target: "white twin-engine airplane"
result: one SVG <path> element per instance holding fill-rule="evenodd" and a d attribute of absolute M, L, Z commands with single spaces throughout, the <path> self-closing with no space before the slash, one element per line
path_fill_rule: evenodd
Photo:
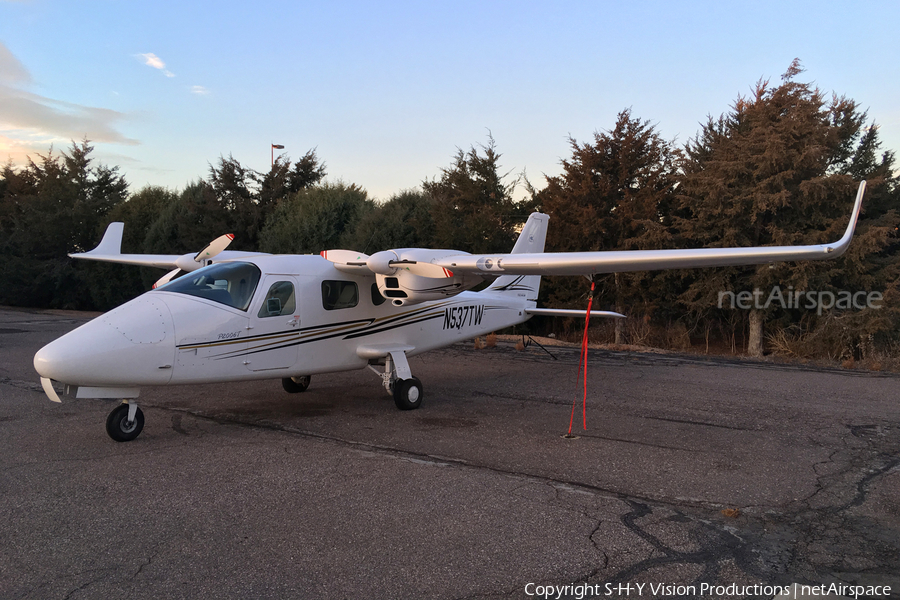
<path fill-rule="evenodd" d="M 142 430 L 145 418 L 136 403 L 140 387 L 280 378 L 287 393 L 306 391 L 311 375 L 372 367 L 400 410 L 417 409 L 423 401 L 423 385 L 411 372 L 407 357 L 525 322 L 534 315 L 582 316 L 583 311 L 536 308 L 541 275 L 593 275 L 613 272 L 738 265 L 835 258 L 844 254 L 852 237 L 866 186 L 861 182 L 845 235 L 837 243 L 821 245 L 558 253 L 543 253 L 549 216 L 538 213 L 531 214 L 510 254 L 474 255 L 454 250 L 406 249 L 382 251 L 370 256 L 346 250 L 330 250 L 317 255 L 274 255 L 224 250 L 233 236 L 222 236 L 199 253 L 181 256 L 121 254 L 123 223 L 111 223 L 97 248 L 89 252 L 69 255 L 76 258 L 174 269 L 149 291 L 44 346 L 33 359 L 48 398 L 60 402 L 51 381 L 64 383 L 66 394 L 79 398 L 112 398 L 125 400 L 107 418 L 107 432 L 116 441 L 134 440 Z M 481 292 L 466 291 L 486 280 L 495 280 Z M 591 315 L 621 317 L 617 312 L 593 311 Z M 175 279 L 180 270 L 189 273 Z"/>

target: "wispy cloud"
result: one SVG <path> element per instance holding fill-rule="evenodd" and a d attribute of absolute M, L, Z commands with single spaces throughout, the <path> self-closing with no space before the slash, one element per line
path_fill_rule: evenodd
<path fill-rule="evenodd" d="M 210 90 L 203 86 L 199 85 L 195 85 L 191 87 L 191 93 L 195 95 L 208 95 L 210 92 Z"/>
<path fill-rule="evenodd" d="M 18 163 L 28 154 L 47 150 L 49 144 L 62 143 L 87 138 L 94 142 L 106 142 L 137 146 L 138 141 L 125 136 L 117 128 L 118 124 L 128 117 L 123 113 L 105 108 L 81 105 L 34 94 L 26 89 L 32 82 L 31 74 L 4 44 L 0 41 L 0 160 L 9 157 Z"/>
<path fill-rule="evenodd" d="M 168 77 L 175 77 L 174 73 L 173 73 L 166 68 L 165 62 L 153 53 L 144 53 L 136 55 L 138 58 L 143 60 L 144 64 L 158 70 L 160 70 Z"/>
<path fill-rule="evenodd" d="M 16 85 L 32 83 L 30 74 L 24 66 L 8 49 L 1 41 L 0 43 L 0 83 Z"/>

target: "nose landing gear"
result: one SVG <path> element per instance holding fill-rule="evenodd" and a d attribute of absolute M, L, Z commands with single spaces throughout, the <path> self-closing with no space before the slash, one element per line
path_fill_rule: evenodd
<path fill-rule="evenodd" d="M 138 437 L 142 430 L 144 425 L 144 417 L 142 412 L 136 403 L 126 401 L 116 407 L 109 415 L 106 422 L 106 429 L 109 436 L 114 440 L 118 442 L 124 442 L 131 441 Z"/>
<path fill-rule="evenodd" d="M 296 377 L 282 378 L 282 385 L 284 390 L 289 393 L 300 393 L 305 391 L 310 385 L 311 377 L 309 376 Z"/>
<path fill-rule="evenodd" d="M 387 392 L 393 396 L 397 408 L 401 410 L 412 410 L 420 407 L 424 396 L 423 387 L 421 381 L 412 375 L 404 350 L 400 349 L 396 350 L 386 349 L 383 354 L 384 362 L 384 370 L 380 372 L 370 363 L 369 367 L 381 376 L 383 384 Z"/>

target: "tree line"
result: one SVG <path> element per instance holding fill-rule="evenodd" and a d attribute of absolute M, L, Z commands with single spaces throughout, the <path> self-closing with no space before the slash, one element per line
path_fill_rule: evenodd
<path fill-rule="evenodd" d="M 562 160 L 560 175 L 545 176 L 545 186 L 537 190 L 525 177 L 503 173 L 495 140 L 459 151 L 437 177 L 376 203 L 360 185 L 327 179 L 326 165 L 313 149 L 296 161 L 280 155 L 267 173 L 254 172 L 229 155 L 210 165 L 208 174 L 178 191 L 151 185 L 131 194 L 118 168 L 95 163 L 86 139 L 57 154 L 52 151 L 17 169 L 10 161 L 0 172 L 0 305 L 105 310 L 145 292 L 162 274 L 156 270 L 70 260 L 65 255 L 94 248 L 109 221 L 126 222 L 123 252 L 177 254 L 198 250 L 224 232 L 236 233 L 234 249 L 280 253 L 317 253 L 323 249 L 346 248 L 368 253 L 399 247 L 451 248 L 473 253 L 507 252 L 529 213 L 537 209 L 552 216 L 546 251 L 569 251 L 811 244 L 837 240 L 846 226 L 857 181 L 868 179 L 868 192 L 855 238 L 846 255 L 838 260 L 696 270 L 610 274 L 598 277 L 595 304 L 630 315 L 610 332 L 617 343 L 673 343 L 660 337 L 726 342 L 757 356 L 767 348 L 803 355 L 864 359 L 898 348 L 899 185 L 893 175 L 894 152 L 882 149 L 877 127 L 854 100 L 796 81 L 802 70 L 795 60 L 777 86 L 763 79 L 719 117 L 711 117 L 683 147 L 662 138 L 652 123 L 623 110 L 610 130 L 598 131 L 590 141 L 569 140 L 571 155 Z M 882 297 L 879 309 L 836 305 L 822 311 L 776 301 L 742 310 L 721 305 L 722 293 L 754 292 L 766 299 L 772 291 L 877 291 Z M 590 284 L 582 278 L 547 277 L 542 284 L 541 301 L 550 307 L 585 307 Z M 547 320 L 530 326 L 566 328 L 571 323 Z M 517 186 L 525 188 L 525 198 L 514 200 Z"/>

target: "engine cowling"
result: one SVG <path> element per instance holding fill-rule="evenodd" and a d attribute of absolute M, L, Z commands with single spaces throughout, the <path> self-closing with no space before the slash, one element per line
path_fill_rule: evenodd
<path fill-rule="evenodd" d="M 433 265 L 431 261 L 450 255 L 466 254 L 458 251 L 422 249 L 403 249 L 377 253 L 371 257 L 377 259 L 369 265 L 375 273 L 379 292 L 396 306 L 408 305 L 447 298 L 474 287 L 485 280 L 483 276 L 468 274 L 456 274 L 449 270 Z M 392 256 L 390 263 L 386 260 L 388 255 Z"/>
<path fill-rule="evenodd" d="M 380 294 L 397 306 L 401 306 L 442 299 L 453 296 L 478 284 L 481 278 L 469 285 L 464 277 L 435 278 L 418 276 L 406 271 L 398 270 L 397 274 L 391 275 L 376 274 L 376 280 Z"/>
<path fill-rule="evenodd" d="M 460 256 L 468 253 L 451 250 L 414 249 L 384 250 L 370 255 L 344 250 L 328 250 L 321 253 L 324 258 L 332 262 L 338 270 L 359 275 L 374 274 L 379 291 L 383 297 L 390 300 L 396 307 L 447 298 L 474 287 L 493 276 L 469 273 L 459 274 L 437 265 L 433 261 L 450 256 Z"/>

